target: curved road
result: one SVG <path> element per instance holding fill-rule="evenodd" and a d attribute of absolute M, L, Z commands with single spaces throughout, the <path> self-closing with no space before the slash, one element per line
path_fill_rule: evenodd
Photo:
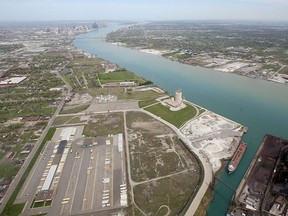
<path fill-rule="evenodd" d="M 212 168 L 207 158 L 196 149 L 194 148 L 193 147 L 189 139 L 183 134 L 181 132 L 179 129 L 170 123 L 155 115 L 145 110 L 141 110 L 145 113 L 165 124 L 175 131 L 179 137 L 180 138 L 182 139 L 185 144 L 191 151 L 197 155 L 202 164 L 203 168 L 204 176 L 202 184 L 199 189 L 196 195 L 185 214 L 185 216 L 189 216 L 194 215 L 199 205 L 209 186 L 213 179 L 213 173 Z"/>

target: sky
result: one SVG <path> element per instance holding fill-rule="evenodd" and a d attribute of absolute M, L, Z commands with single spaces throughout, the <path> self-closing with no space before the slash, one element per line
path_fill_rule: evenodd
<path fill-rule="evenodd" d="M 41 21 L 64 20 L 154 20 L 253 20 L 284 21 L 288 21 L 288 0 L 0 0 L 0 21 Z"/>

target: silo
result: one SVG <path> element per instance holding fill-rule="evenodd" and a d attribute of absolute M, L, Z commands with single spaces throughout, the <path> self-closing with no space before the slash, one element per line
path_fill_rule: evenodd
<path fill-rule="evenodd" d="M 178 89 L 175 94 L 175 101 L 179 106 L 182 102 L 182 93 L 181 89 Z"/>

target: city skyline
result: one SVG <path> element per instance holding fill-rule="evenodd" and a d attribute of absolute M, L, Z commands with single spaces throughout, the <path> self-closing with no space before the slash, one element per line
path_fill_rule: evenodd
<path fill-rule="evenodd" d="M 139 1 L 125 0 L 120 2 L 115 0 L 102 1 L 98 0 L 94 1 L 90 0 L 62 0 L 58 1 L 54 0 L 44 0 L 40 1 L 34 0 L 1 0 L 0 21 L 31 21 L 76 20 L 218 20 L 251 20 L 284 21 L 288 21 L 288 1 L 284 0 L 221 0 L 217 1 L 207 0 L 201 2 L 194 0 L 190 1 L 186 0 L 174 1 L 176 0 L 159 0 L 156 2 L 151 0 L 143 1 Z"/>

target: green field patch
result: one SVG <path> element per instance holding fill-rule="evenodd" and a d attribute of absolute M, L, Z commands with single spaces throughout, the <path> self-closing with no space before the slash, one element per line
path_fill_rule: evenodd
<path fill-rule="evenodd" d="M 13 205 L 13 206 L 10 210 L 8 214 L 5 214 L 4 212 L 0 215 L 3 216 L 16 216 L 20 215 L 20 214 L 22 211 L 25 205 L 25 203 L 19 203 L 21 204 L 17 204 Z"/>
<path fill-rule="evenodd" d="M 5 153 L 6 152 L 0 151 L 0 160 L 4 157 Z"/>
<path fill-rule="evenodd" d="M 279 70 L 281 67 L 280 65 L 276 64 L 267 64 L 262 67 L 262 68 L 267 70 L 275 72 Z"/>
<path fill-rule="evenodd" d="M 44 206 L 51 206 L 52 204 L 52 200 L 46 202 L 45 201 Z"/>
<path fill-rule="evenodd" d="M 105 84 L 111 82 L 132 81 L 136 81 L 140 84 L 146 81 L 142 78 L 141 78 L 133 73 L 125 70 L 119 70 L 121 71 L 117 71 L 108 73 L 99 73 L 99 77 L 101 84 Z"/>
<path fill-rule="evenodd" d="M 182 125 L 189 120 L 196 116 L 197 112 L 196 108 L 195 107 L 188 104 L 188 103 L 184 103 L 186 104 L 186 107 L 185 108 L 178 111 L 171 111 L 168 107 L 161 105 L 163 104 L 157 104 L 146 108 L 144 109 L 160 117 L 166 121 L 170 123 L 179 128 Z"/>
<path fill-rule="evenodd" d="M 200 177 L 194 175 L 190 172 L 186 172 L 188 173 L 175 175 L 173 177 L 169 177 L 159 180 L 154 181 L 147 183 L 141 184 L 134 187 L 134 196 L 136 205 L 144 212 L 148 215 L 165 215 L 168 209 L 162 205 L 168 206 L 170 211 L 171 211 L 169 215 L 178 215 L 183 209 L 187 201 L 193 193 L 194 189 L 198 183 Z M 161 211 L 164 214 L 160 214 Z"/>
<path fill-rule="evenodd" d="M 20 168 L 20 165 L 15 165 L 10 162 L 12 161 L 7 160 L 3 162 L 0 165 L 0 178 L 12 178 L 16 175 Z"/>
<path fill-rule="evenodd" d="M 158 102 L 158 101 L 154 99 L 149 99 L 151 100 L 147 100 L 139 101 L 139 107 L 142 108 L 153 104 Z"/>
<path fill-rule="evenodd" d="M 85 120 L 80 120 L 82 119 L 78 116 L 59 116 L 61 117 L 57 117 L 54 121 L 53 123 L 54 127 L 56 125 L 71 124 L 85 123 L 87 121 Z"/>
<path fill-rule="evenodd" d="M 26 131 L 28 132 L 24 132 L 21 136 L 22 142 L 25 143 L 26 143 L 30 140 L 34 133 L 32 132 L 34 131 Z"/>
<path fill-rule="evenodd" d="M 147 100 L 152 100 L 157 98 L 164 95 L 162 94 L 164 93 L 159 93 L 152 90 L 149 90 L 145 91 L 132 91 L 128 94 L 123 94 L 119 96 L 119 99 L 130 99 L 142 101 Z"/>
<path fill-rule="evenodd" d="M 44 202 L 34 202 L 33 205 L 32 209 L 33 208 L 37 208 L 44 207 Z"/>
<path fill-rule="evenodd" d="M 66 106 L 61 110 L 60 114 L 69 114 L 81 112 L 87 109 L 90 105 L 91 104 L 82 104 L 80 105 Z"/>

